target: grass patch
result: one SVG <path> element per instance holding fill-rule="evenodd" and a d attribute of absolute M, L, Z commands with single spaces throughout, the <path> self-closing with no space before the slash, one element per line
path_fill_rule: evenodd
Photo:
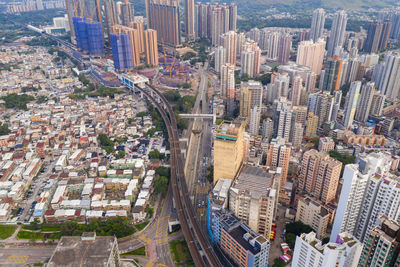
<path fill-rule="evenodd" d="M 36 230 L 34 225 L 24 225 L 23 224 L 22 229 L 26 230 L 35 231 L 40 231 L 40 230 L 44 232 L 58 232 L 60 231 L 60 227 L 59 225 L 49 224 L 44 224 L 42 225 L 38 225 L 38 230 L 37 228 Z"/>
<path fill-rule="evenodd" d="M 15 231 L 17 227 L 13 225 L 0 225 L 0 239 L 5 239 L 10 237 Z"/>
<path fill-rule="evenodd" d="M 190 254 L 190 252 L 186 242 L 183 237 L 182 239 L 175 240 L 170 242 L 169 244 L 170 246 L 170 250 L 173 256 L 174 261 L 177 266 L 194 266 L 194 263 Z"/>
<path fill-rule="evenodd" d="M 18 239 L 31 240 L 37 240 L 42 239 L 44 238 L 44 234 L 39 232 L 34 232 L 24 231 L 22 230 L 18 232 L 17 237 Z"/>
<path fill-rule="evenodd" d="M 147 256 L 146 253 L 146 247 L 144 246 L 142 247 L 141 247 L 135 250 L 122 254 L 122 255 L 127 256 Z"/>
<path fill-rule="evenodd" d="M 25 231 L 24 232 L 23 230 L 18 232 L 17 237 L 18 239 L 27 240 L 41 240 L 45 239 L 56 240 L 60 239 L 62 235 L 60 232 L 50 233 L 33 232 Z"/>
<path fill-rule="evenodd" d="M 135 225 L 136 228 L 140 231 L 144 229 L 148 224 L 150 222 L 147 221 L 145 222 L 143 222 Z"/>

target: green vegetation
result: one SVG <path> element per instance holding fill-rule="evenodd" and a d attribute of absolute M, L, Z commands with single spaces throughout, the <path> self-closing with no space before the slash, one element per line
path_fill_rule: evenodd
<path fill-rule="evenodd" d="M 156 131 L 157 133 L 157 129 L 155 128 L 150 128 L 148 131 L 143 133 L 144 138 L 145 137 L 150 137 L 148 136 L 153 137 L 155 133 Z"/>
<path fill-rule="evenodd" d="M 144 246 L 142 247 L 141 247 L 135 250 L 122 254 L 124 256 L 144 256 L 148 255 L 146 253 L 146 247 Z"/>
<path fill-rule="evenodd" d="M 175 240 L 170 242 L 169 244 L 170 246 L 170 250 L 173 256 L 174 262 L 177 266 L 194 266 L 194 264 L 188 247 L 186 242 L 183 238 L 181 239 Z"/>
<path fill-rule="evenodd" d="M 6 123 L 1 123 L 0 121 L 0 136 L 9 134 L 11 132 L 9 128 L 8 129 L 8 124 Z"/>
<path fill-rule="evenodd" d="M 27 103 L 34 100 L 34 97 L 26 94 L 23 94 L 19 95 L 15 93 L 14 93 L 1 97 L 5 102 L 5 107 L 8 108 L 15 108 L 27 110 Z"/>
<path fill-rule="evenodd" d="M 151 151 L 150 151 L 148 155 L 150 159 L 164 159 L 164 154 L 162 154 L 156 149 Z"/>
<path fill-rule="evenodd" d="M 115 151 L 114 147 L 114 142 L 110 140 L 106 134 L 99 134 L 97 138 L 101 146 L 107 153 L 108 154 L 109 154 Z"/>
<path fill-rule="evenodd" d="M 140 112 L 136 114 L 136 117 L 143 117 L 147 116 L 147 113 L 145 112 Z"/>
<path fill-rule="evenodd" d="M 169 180 L 170 176 L 170 168 L 168 168 L 164 166 L 160 166 L 156 168 L 155 173 L 159 175 L 160 176 L 164 176 L 168 178 Z"/>
<path fill-rule="evenodd" d="M 220 125 L 221 124 L 223 120 L 221 119 L 216 119 L 216 120 L 215 124 L 218 125 Z"/>
<path fill-rule="evenodd" d="M 338 160 L 338 161 L 342 162 L 342 164 L 341 177 L 343 174 L 345 165 L 354 163 L 355 159 L 355 156 L 351 155 L 347 153 L 342 154 L 334 150 L 333 150 L 329 152 L 330 157 L 331 157 Z"/>
<path fill-rule="evenodd" d="M 102 236 L 111 236 L 115 235 L 118 239 L 119 238 L 131 235 L 135 232 L 135 228 L 131 225 L 131 221 L 126 217 L 116 217 L 118 218 L 104 220 L 96 219 L 92 220 L 89 224 L 79 224 L 75 221 L 67 221 L 60 226 L 62 236 L 80 236 L 84 232 L 96 232 L 97 235 Z"/>
<path fill-rule="evenodd" d="M 36 99 L 36 101 L 39 105 L 40 104 L 47 102 L 48 98 L 47 96 L 42 95 L 40 96 Z"/>
<path fill-rule="evenodd" d="M 163 134 L 164 138 L 168 140 L 168 132 L 165 124 L 160 114 L 156 108 L 154 108 L 154 106 L 149 103 L 148 102 L 147 109 L 149 110 L 149 114 L 152 119 L 153 125 L 155 125 L 157 131 L 159 131 L 163 132 Z"/>
<path fill-rule="evenodd" d="M 4 70 L 11 71 L 11 69 L 19 69 L 19 65 L 13 64 L 0 63 L 0 71 Z"/>
<path fill-rule="evenodd" d="M 158 194 L 162 194 L 165 195 L 167 193 L 168 189 L 168 185 L 169 181 L 167 177 L 163 176 L 158 176 L 160 177 L 155 178 L 154 185 L 154 192 Z"/>
<path fill-rule="evenodd" d="M 286 232 L 285 239 L 291 249 L 293 249 L 295 244 L 296 236 L 298 236 L 303 233 L 308 233 L 312 231 L 312 228 L 309 226 L 299 221 L 291 223 L 290 223 L 286 225 Z"/>
<path fill-rule="evenodd" d="M 208 175 L 207 173 L 207 180 L 211 183 L 213 183 L 214 173 L 214 167 L 215 166 L 211 165 L 207 168 Z"/>
<path fill-rule="evenodd" d="M 146 221 L 135 225 L 136 228 L 140 231 L 144 229 L 148 224 L 150 222 Z"/>
<path fill-rule="evenodd" d="M 64 16 L 65 12 L 65 9 L 49 9 L 45 10 L 25 12 L 20 14 L 1 14 L 0 17 L 0 24 L 8 24 L 12 22 L 10 20 L 18 22 L 24 24 L 30 24 L 34 26 L 47 25 L 53 24 L 53 18 L 56 17 Z"/>
<path fill-rule="evenodd" d="M 98 96 L 104 97 L 108 96 L 112 98 L 114 98 L 115 94 L 119 94 L 124 93 L 124 91 L 120 89 L 108 87 L 102 85 L 98 86 L 90 82 L 90 80 L 86 78 L 85 74 L 81 74 L 78 76 L 80 81 L 81 81 L 85 88 L 75 88 L 73 94 L 69 94 L 68 97 L 72 99 L 83 99 L 87 96 L 92 97 L 100 97 Z"/>
<path fill-rule="evenodd" d="M 21 231 L 18 232 L 17 237 L 18 239 L 27 240 L 41 240 L 48 239 L 53 240 L 60 239 L 62 235 L 61 233 L 57 232 L 48 234 L 40 232 L 34 232 L 21 230 Z"/>
<path fill-rule="evenodd" d="M 272 267 L 285 267 L 286 265 L 286 263 L 279 257 L 277 258 L 275 258 L 273 263 Z"/>
<path fill-rule="evenodd" d="M 43 37 L 36 37 L 29 41 L 26 41 L 25 44 L 31 46 L 42 46 L 47 47 L 56 46 L 57 44 L 57 42 L 53 40 Z"/>
<path fill-rule="evenodd" d="M 17 227 L 13 225 L 0 225 L 0 239 L 6 239 L 12 236 L 15 231 Z"/>
<path fill-rule="evenodd" d="M 115 155 L 116 159 L 120 159 L 125 157 L 126 153 L 124 151 L 120 151 Z"/>
<path fill-rule="evenodd" d="M 146 209 L 145 210 L 148 215 L 149 218 L 153 218 L 152 217 L 154 213 L 154 209 L 150 207 L 146 207 Z"/>

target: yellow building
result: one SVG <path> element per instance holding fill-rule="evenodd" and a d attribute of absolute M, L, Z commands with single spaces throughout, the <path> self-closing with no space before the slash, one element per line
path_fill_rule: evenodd
<path fill-rule="evenodd" d="M 227 121 L 223 121 L 216 130 L 214 142 L 214 185 L 220 178 L 229 179 L 234 179 L 238 171 L 242 164 L 245 154 L 246 150 L 244 138 L 244 133 L 245 123 L 239 123 Z"/>
<path fill-rule="evenodd" d="M 305 136 L 308 137 L 315 137 L 317 133 L 318 123 L 319 117 L 313 114 L 313 112 L 309 112 L 308 115 L 307 121 L 306 130 Z"/>

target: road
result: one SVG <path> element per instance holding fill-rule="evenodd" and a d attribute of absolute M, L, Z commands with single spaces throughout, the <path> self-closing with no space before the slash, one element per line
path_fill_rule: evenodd
<path fill-rule="evenodd" d="M 46 259 L 50 258 L 54 250 L 54 247 L 46 248 L 48 247 L 40 247 L 34 248 L 29 248 L 0 248 L 0 266 L 24 266 L 28 264 L 31 264 L 45 261 Z"/>

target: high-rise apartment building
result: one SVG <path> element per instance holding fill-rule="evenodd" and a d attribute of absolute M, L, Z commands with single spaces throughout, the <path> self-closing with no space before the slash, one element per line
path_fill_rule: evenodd
<path fill-rule="evenodd" d="M 326 44 L 324 40 L 319 39 L 314 42 L 312 41 L 303 41 L 298 45 L 296 63 L 302 65 L 309 66 L 312 72 L 317 73 L 315 74 L 320 75 L 322 67 L 323 60 L 325 55 L 325 48 Z"/>
<path fill-rule="evenodd" d="M 336 192 L 339 180 L 342 164 L 342 163 L 324 153 L 321 153 L 314 149 L 311 149 L 303 154 L 303 158 L 301 162 L 301 170 L 298 179 L 298 184 L 297 188 L 300 192 L 304 192 L 313 195 L 316 199 L 320 200 L 325 204 L 335 200 Z"/>
<path fill-rule="evenodd" d="M 290 139 L 289 139 L 294 149 L 300 149 L 301 144 L 303 139 L 304 130 L 304 126 L 300 123 L 298 123 L 293 121 L 294 117 L 292 115 L 292 127 L 290 135 Z"/>
<path fill-rule="evenodd" d="M 119 33 L 121 34 L 111 34 L 110 37 L 111 45 L 112 49 L 113 61 L 115 70 L 120 71 L 126 71 L 132 69 L 133 69 L 134 66 L 132 58 L 131 45 L 130 39 L 128 34 L 124 33 Z"/>
<path fill-rule="evenodd" d="M 384 59 L 384 63 L 378 67 L 374 69 L 374 73 L 377 72 L 375 83 L 376 87 L 381 90 L 384 95 L 389 99 L 393 100 L 399 98 L 400 86 L 400 53 L 392 52 L 385 55 Z"/>
<path fill-rule="evenodd" d="M 317 238 L 323 239 L 326 235 L 326 232 L 330 217 L 329 213 L 325 207 L 313 199 L 309 197 L 299 198 L 298 201 L 296 214 L 295 221 L 300 221 L 305 224 L 310 226 L 316 233 Z"/>
<path fill-rule="evenodd" d="M 239 169 L 242 164 L 245 154 L 244 127 L 244 123 L 239 123 L 223 121 L 216 129 L 214 144 L 214 183 L 222 178 L 227 179 L 234 179 Z"/>
<path fill-rule="evenodd" d="M 368 82 L 362 86 L 361 91 L 359 98 L 355 115 L 355 119 L 358 121 L 362 122 L 366 122 L 368 119 L 372 105 L 372 102 L 375 91 L 375 87 L 374 82 Z"/>
<path fill-rule="evenodd" d="M 194 22 L 195 16 L 194 17 L 195 11 L 195 5 L 194 0 L 185 0 L 184 3 L 184 9 L 185 29 L 185 33 L 187 38 L 190 39 L 194 39 L 195 35 L 195 26 Z"/>
<path fill-rule="evenodd" d="M 304 127 L 305 127 L 307 119 L 307 107 L 305 106 L 292 106 L 292 110 L 293 116 L 292 116 L 294 120 L 295 123 L 299 123 Z"/>
<path fill-rule="evenodd" d="M 232 114 L 234 109 L 235 89 L 235 80 L 234 73 L 235 69 L 233 65 L 229 64 L 226 64 L 221 66 L 221 80 L 220 84 L 221 84 L 220 88 L 222 96 L 226 97 L 227 111 L 227 113 L 231 115 Z"/>
<path fill-rule="evenodd" d="M 256 232 L 265 236 L 270 236 L 272 221 L 275 216 L 275 206 L 278 199 L 278 192 L 280 175 L 275 172 L 270 172 L 264 168 L 253 166 L 244 166 L 243 168 L 234 181 L 229 191 L 229 209 L 240 219 Z"/>
<path fill-rule="evenodd" d="M 158 40 L 169 46 L 175 47 L 181 45 L 181 36 L 179 18 L 179 2 L 175 0 L 169 0 L 165 2 L 158 0 L 146 0 L 151 2 L 149 4 L 149 9 L 150 23 L 148 26 L 148 28 L 156 30 L 158 35 Z"/>
<path fill-rule="evenodd" d="M 288 34 L 281 34 L 279 38 L 278 47 L 278 63 L 284 64 L 288 63 L 290 55 L 290 51 L 292 42 L 292 37 Z"/>
<path fill-rule="evenodd" d="M 219 41 L 220 35 L 229 31 L 236 31 L 237 10 L 237 6 L 233 3 L 229 5 L 223 4 L 222 5 L 216 4 L 208 4 L 196 3 L 194 11 L 195 15 L 194 22 L 195 34 L 196 38 L 206 38 L 210 39 L 213 45 L 218 45 Z"/>
<path fill-rule="evenodd" d="M 245 75 L 245 73 L 249 77 L 253 77 L 260 73 L 261 57 L 261 51 L 256 42 L 252 41 L 250 41 L 245 43 L 242 47 L 241 58 L 241 76 Z"/>
<path fill-rule="evenodd" d="M 313 232 L 308 233 L 304 233 L 296 237 L 296 241 L 292 261 L 292 266 L 308 266 L 331 267 L 333 266 L 338 267 L 356 267 L 358 264 L 363 246 L 359 241 L 350 235 L 345 233 L 341 234 L 340 238 L 337 243 L 333 243 L 333 242 L 322 245 L 322 242 L 316 238 L 316 234 Z"/>
<path fill-rule="evenodd" d="M 261 82 L 252 80 L 250 80 L 246 82 L 241 81 L 241 89 L 243 88 L 247 88 L 249 92 L 250 96 L 250 109 L 256 107 L 256 106 L 260 107 L 262 106 L 263 92 L 263 86 Z"/>
<path fill-rule="evenodd" d="M 314 113 L 310 111 L 308 114 L 307 121 L 305 136 L 309 138 L 314 137 L 317 135 L 318 124 L 319 118 L 318 116 L 314 115 Z"/>
<path fill-rule="evenodd" d="M 280 97 L 279 100 L 275 100 L 274 103 L 274 111 L 275 109 L 274 118 L 274 123 L 275 136 L 283 138 L 287 142 L 289 142 L 291 132 L 292 124 L 292 117 L 291 102 L 289 101 L 284 97 Z"/>
<path fill-rule="evenodd" d="M 374 90 L 376 91 L 372 97 L 370 112 L 370 115 L 374 116 L 378 116 L 378 117 L 382 116 L 383 112 L 383 109 L 385 101 L 385 96 L 379 91 Z"/>
<path fill-rule="evenodd" d="M 325 13 L 324 9 L 320 8 L 315 10 L 314 10 L 312 18 L 310 34 L 310 38 L 313 42 L 317 42 L 317 40 L 323 36 L 324 27 L 325 23 Z"/>
<path fill-rule="evenodd" d="M 272 103 L 276 100 L 277 100 L 281 97 L 288 97 L 290 80 L 289 76 L 285 73 L 286 74 L 280 75 L 273 80 L 273 82 L 271 79 L 271 83 L 267 85 L 267 99 L 268 103 Z"/>
<path fill-rule="evenodd" d="M 267 118 L 263 120 L 262 129 L 262 137 L 265 138 L 268 143 L 270 139 L 271 140 L 273 133 L 274 128 L 274 124 L 272 120 L 273 119 Z"/>
<path fill-rule="evenodd" d="M 226 49 L 222 46 L 220 46 L 216 48 L 215 53 L 215 71 L 218 73 L 220 73 L 222 65 L 226 64 Z"/>
<path fill-rule="evenodd" d="M 134 29 L 130 27 L 119 25 L 114 25 L 113 27 L 113 31 L 117 36 L 121 34 L 126 34 L 129 38 L 130 57 L 132 61 L 133 66 L 138 66 L 140 63 L 140 31 L 136 29 Z M 124 54 L 129 55 L 125 53 L 120 53 L 117 57 L 124 57 Z M 111 40 L 115 42 L 117 38 L 114 38 L 115 34 Z M 113 57 L 114 55 L 114 48 L 113 50 Z"/>
<path fill-rule="evenodd" d="M 147 65 L 158 66 L 158 57 L 157 36 L 157 31 L 155 30 L 149 29 L 145 31 L 144 32 L 144 46 L 146 62 Z"/>
<path fill-rule="evenodd" d="M 275 138 L 277 139 L 272 139 L 268 148 L 267 155 L 266 166 L 270 167 L 273 170 L 277 170 L 277 168 L 281 168 L 281 179 L 280 183 L 282 186 L 286 184 L 290 158 L 291 148 L 290 144 L 287 144 L 283 138 Z"/>
<path fill-rule="evenodd" d="M 383 153 L 372 153 L 370 154 L 361 155 L 358 164 L 349 164 L 345 166 L 343 177 L 343 184 L 340 195 L 339 201 L 333 226 L 330 239 L 331 243 L 335 240 L 339 233 L 346 232 L 350 233 L 360 240 L 364 240 L 365 234 L 369 232 L 372 228 L 376 226 L 379 215 L 384 214 L 395 220 L 400 219 L 397 210 L 400 204 L 397 198 L 399 189 L 395 186 L 398 182 L 396 178 L 389 174 L 392 160 L 391 156 Z"/>
<path fill-rule="evenodd" d="M 256 106 L 252 108 L 251 107 L 250 112 L 249 129 L 249 133 L 253 135 L 258 135 L 259 133 L 260 127 L 261 111 L 261 107 L 257 106 Z"/>
<path fill-rule="evenodd" d="M 387 48 L 387 44 L 389 39 L 390 32 L 392 27 L 392 23 L 390 21 L 386 21 L 382 22 L 378 21 L 380 22 L 372 22 L 369 27 L 368 32 L 367 38 L 364 44 L 364 51 L 368 52 L 369 53 L 376 53 Z"/>
<path fill-rule="evenodd" d="M 241 86 L 240 93 L 240 107 L 239 116 L 242 118 L 247 118 L 250 116 L 251 94 L 249 91 L 248 87 L 244 86 Z"/>
<path fill-rule="evenodd" d="M 103 56 L 105 52 L 104 47 L 104 41 L 103 37 L 102 26 L 100 22 L 96 22 L 91 20 L 87 20 L 84 16 L 83 18 L 79 17 L 73 17 L 73 23 L 76 43 L 78 48 L 85 53 L 87 53 L 92 56 Z"/>
<path fill-rule="evenodd" d="M 260 46 L 262 50 L 266 52 L 266 56 L 268 60 L 275 61 L 278 59 L 278 50 L 280 37 L 282 33 L 277 31 L 272 31 L 268 29 L 263 29 L 260 35 Z"/>
<path fill-rule="evenodd" d="M 313 112 L 313 114 L 319 118 L 318 123 L 318 127 L 322 126 L 324 122 L 330 122 L 331 120 L 332 113 L 334 101 L 334 97 L 327 92 L 319 92 L 311 94 L 310 93 L 307 103 L 308 110 L 309 112 Z"/>
<path fill-rule="evenodd" d="M 345 11 L 344 10 L 340 10 L 335 13 L 331 29 L 328 43 L 328 47 L 327 56 L 330 57 L 334 56 L 335 51 L 337 47 L 341 48 L 343 46 L 344 42 L 344 38 L 346 29 L 347 21 L 347 15 Z"/>
<path fill-rule="evenodd" d="M 237 38 L 237 33 L 233 31 L 230 31 L 225 33 L 220 36 L 220 43 L 224 48 L 226 53 L 225 54 L 225 62 L 234 65 L 236 64 L 236 60 Z"/>
<path fill-rule="evenodd" d="M 268 264 L 270 245 L 269 241 L 263 235 L 259 235 L 243 222 L 231 213 L 219 210 L 219 211 L 214 212 L 214 218 L 212 222 L 212 231 L 216 245 L 217 243 L 225 253 L 239 266 L 243 267 L 248 266 L 248 267 L 267 266 Z"/>
<path fill-rule="evenodd" d="M 335 56 L 327 61 L 325 70 L 322 81 L 323 81 L 322 85 L 321 90 L 328 91 L 332 93 L 339 90 L 340 80 L 342 69 L 342 67 L 343 61 L 339 59 L 339 58 Z"/>
<path fill-rule="evenodd" d="M 356 81 L 351 83 L 351 85 L 348 93 L 346 97 L 345 108 L 345 114 L 343 124 L 344 128 L 348 128 L 352 125 L 353 121 L 356 111 L 359 95 L 360 93 L 361 83 L 360 81 Z"/>
<path fill-rule="evenodd" d="M 364 245 L 358 266 L 362 267 L 377 266 L 375 267 L 394 266 L 400 266 L 400 224 L 384 215 L 379 216 L 379 225 L 375 227 L 369 232 Z"/>
<path fill-rule="evenodd" d="M 135 20 L 130 23 L 130 25 L 131 27 L 137 30 L 138 30 L 139 34 L 138 47 L 139 45 L 139 53 L 143 53 L 145 52 L 144 39 L 144 31 L 143 22 L 138 20 Z"/>
<path fill-rule="evenodd" d="M 335 148 L 335 144 L 334 140 L 330 137 L 321 137 L 319 141 L 318 150 L 319 152 L 323 152 L 328 153 Z"/>
<path fill-rule="evenodd" d="M 298 106 L 304 103 L 303 99 L 305 94 L 305 89 L 303 86 L 303 79 L 298 75 L 296 76 L 295 76 L 292 82 L 291 95 L 291 101 L 293 106 Z"/>

